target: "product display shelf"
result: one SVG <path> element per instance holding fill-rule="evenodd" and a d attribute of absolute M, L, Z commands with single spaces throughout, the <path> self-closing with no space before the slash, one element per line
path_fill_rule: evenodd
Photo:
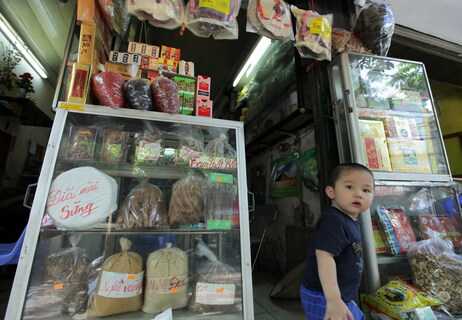
<path fill-rule="evenodd" d="M 253 319 L 253 304 L 249 236 L 243 125 L 241 122 L 127 109 L 115 109 L 99 106 L 60 102 L 57 111 L 35 196 L 24 244 L 17 271 L 17 276 L 14 282 L 6 315 L 7 319 L 36 319 L 42 317 L 58 317 L 62 319 L 93 319 L 80 312 L 74 315 L 61 311 L 58 292 L 46 280 L 44 269 L 50 256 L 71 247 L 72 238 L 78 239 L 77 247 L 87 250 L 91 262 L 122 252 L 119 242 L 122 237 L 132 241 L 132 249 L 143 257 L 143 271 L 147 266 L 145 260 L 150 253 L 163 248 L 170 242 L 188 255 L 189 275 L 190 281 L 188 291 L 189 299 L 193 295 L 195 286 L 192 281 L 200 262 L 208 260 L 196 258 L 195 252 L 197 244 L 202 241 L 216 256 L 217 260 L 230 266 L 233 281 L 234 300 L 230 303 L 238 308 L 227 308 L 225 312 L 213 311 L 202 313 L 185 307 L 173 310 L 173 319 Z M 90 227 L 55 226 L 51 217 L 46 216 L 51 187 L 61 174 L 75 169 L 82 170 L 85 166 L 109 175 L 118 186 L 116 201 L 119 209 L 132 188 L 145 181 L 154 184 L 164 193 L 168 209 L 172 204 L 173 184 L 186 177 L 191 172 L 211 178 L 213 173 L 217 182 L 233 184 L 235 194 L 227 208 L 227 215 L 215 221 L 205 218 L 203 223 L 174 227 L 151 227 L 118 229 L 115 222 L 117 211 L 113 212 L 105 221 Z M 209 144 L 216 135 L 215 131 L 228 133 L 230 143 L 235 150 L 237 156 L 228 158 L 224 155 L 221 159 L 234 159 L 233 166 L 224 168 L 214 162 L 216 157 L 204 156 L 213 164 L 207 167 L 191 168 L 183 166 L 170 166 L 167 158 L 154 165 L 135 165 L 124 159 L 119 163 L 94 160 L 68 159 L 71 127 L 95 128 L 97 138 L 86 139 L 83 146 L 85 150 L 88 142 L 95 144 L 93 157 L 98 160 L 104 144 L 101 136 L 108 124 L 119 130 L 135 132 L 144 126 L 156 125 L 164 132 L 167 146 L 174 149 L 179 145 L 180 136 L 171 134 L 170 129 L 175 126 L 192 126 L 202 131 L 205 144 Z M 157 314 L 145 313 L 141 310 L 105 316 L 105 319 L 153 319 Z M 70 189 L 64 185 L 62 190 L 73 194 L 86 195 L 78 185 L 82 179 L 76 178 L 77 185 L 65 180 L 65 185 L 76 186 Z M 65 208 L 65 199 L 53 195 L 53 203 L 64 203 L 60 212 L 66 212 L 68 218 L 70 208 Z M 86 199 L 77 198 L 71 205 L 83 206 Z M 214 194 L 209 193 L 208 198 L 213 199 Z M 223 218 L 226 224 L 209 222 L 221 222 Z M 61 189 L 55 186 L 54 192 Z"/>

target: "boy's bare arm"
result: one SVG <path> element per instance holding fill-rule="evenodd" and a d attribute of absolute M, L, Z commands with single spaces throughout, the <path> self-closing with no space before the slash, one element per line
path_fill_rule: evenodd
<path fill-rule="evenodd" d="M 326 313 L 324 319 L 341 320 L 349 319 L 354 320 L 353 316 L 341 298 L 341 295 L 337 280 L 336 265 L 334 258 L 334 255 L 326 251 L 320 250 L 316 250 L 316 254 L 318 266 L 318 271 L 323 291 L 327 301 L 326 308 Z"/>

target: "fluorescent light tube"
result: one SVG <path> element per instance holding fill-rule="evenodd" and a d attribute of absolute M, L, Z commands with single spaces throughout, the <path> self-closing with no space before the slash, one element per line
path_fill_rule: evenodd
<path fill-rule="evenodd" d="M 13 44 L 20 52 L 25 59 L 42 78 L 46 79 L 47 75 L 44 68 L 38 60 L 32 53 L 32 52 L 23 45 L 23 43 L 18 36 L 14 34 L 12 30 L 5 24 L 2 17 L 0 17 L 0 28 L 2 32 Z"/>
<path fill-rule="evenodd" d="M 249 76 L 252 71 L 271 43 L 270 39 L 262 36 L 259 40 L 259 41 L 257 45 L 246 62 L 244 66 L 240 71 L 235 79 L 233 83 L 233 87 L 236 87 L 239 82 L 244 75 Z"/>

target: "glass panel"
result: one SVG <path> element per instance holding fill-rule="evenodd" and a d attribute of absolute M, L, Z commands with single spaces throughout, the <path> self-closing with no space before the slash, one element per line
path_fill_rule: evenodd
<path fill-rule="evenodd" d="M 352 85 L 359 119 L 359 124 L 368 167 L 375 171 L 386 171 L 414 173 L 448 174 L 448 169 L 443 149 L 433 105 L 427 82 L 423 65 L 416 63 L 353 54 L 349 56 Z"/>
<path fill-rule="evenodd" d="M 184 319 L 209 311 L 208 319 L 243 319 L 240 234 L 239 221 L 236 133 L 235 129 L 152 120 L 132 119 L 70 112 L 66 120 L 34 260 L 23 315 L 24 319 L 52 318 L 69 319 L 83 319 L 106 316 L 110 319 L 151 319 L 170 305 L 174 310 L 174 319 Z"/>
<path fill-rule="evenodd" d="M 377 253 L 395 256 L 400 255 L 405 255 L 410 243 L 439 236 L 452 241 L 456 252 L 462 252 L 462 229 L 460 215 L 455 205 L 455 192 L 450 187 L 434 186 L 429 187 L 419 186 L 376 186 L 374 200 L 371 210 L 371 216 L 373 225 L 376 248 Z"/>

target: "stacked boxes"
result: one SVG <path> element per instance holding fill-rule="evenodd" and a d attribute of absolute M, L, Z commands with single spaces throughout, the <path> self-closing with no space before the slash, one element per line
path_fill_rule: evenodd
<path fill-rule="evenodd" d="M 212 117 L 213 111 L 213 102 L 210 98 L 211 78 L 209 77 L 198 75 L 197 77 L 196 100 L 196 116 Z"/>
<path fill-rule="evenodd" d="M 196 79 L 188 78 L 177 76 L 176 75 L 173 79 L 177 85 L 179 94 L 180 102 L 180 114 L 191 115 L 195 114 L 194 113 L 195 101 Z"/>

